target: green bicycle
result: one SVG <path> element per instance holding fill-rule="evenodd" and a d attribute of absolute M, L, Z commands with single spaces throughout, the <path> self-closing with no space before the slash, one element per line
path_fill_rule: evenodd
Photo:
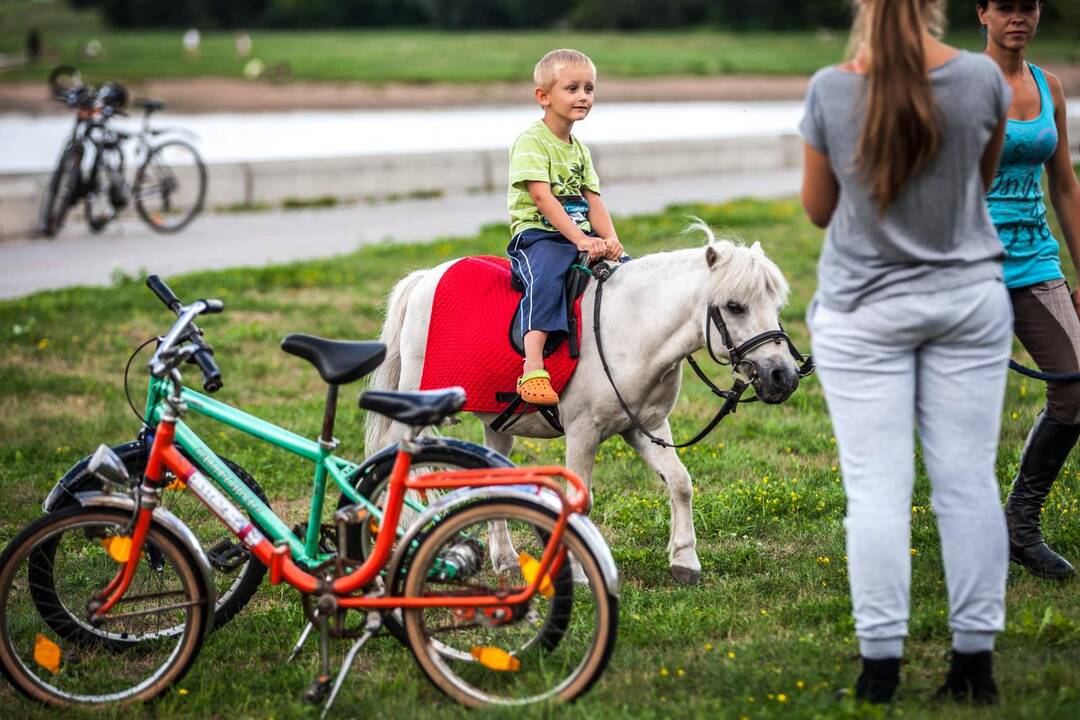
<path fill-rule="evenodd" d="M 254 525 L 273 542 L 286 545 L 294 562 L 310 571 L 334 557 L 339 545 L 335 526 L 321 523 L 327 494 L 333 486 L 339 491 L 337 507 L 358 504 L 370 510 L 372 522 L 349 530 L 348 547 L 362 560 L 377 534 L 397 446 L 390 445 L 358 464 L 334 455 L 336 441 L 311 440 L 208 396 L 222 387 L 221 374 L 201 331 L 193 324 L 188 340 L 200 348 L 191 361 L 201 369 L 205 394 L 184 386 L 180 395 L 190 411 L 230 427 L 314 464 L 308 522 L 290 528 L 272 509 L 266 495 L 251 474 L 236 463 L 215 453 L 187 423 L 177 422 L 175 443 L 184 455 L 251 518 Z M 267 570 L 191 493 L 167 492 L 162 504 L 195 533 L 212 567 L 216 593 L 213 628 L 220 627 L 244 607 L 257 590 Z M 385 349 L 380 343 L 348 343 L 295 334 L 283 339 L 282 350 L 312 362 L 328 385 L 323 427 L 333 427 L 339 386 L 362 377 L 381 363 Z M 440 470 L 513 467 L 507 458 L 482 446 L 450 438 L 426 437 L 416 440 L 418 447 L 412 466 L 415 475 Z M 79 611 L 57 614 L 55 607 L 65 607 L 56 586 L 57 568 L 64 566 L 62 538 L 58 538 L 36 554 L 30 570 L 34 577 L 35 600 L 40 607 L 51 607 L 50 624 L 57 633 L 105 633 L 84 623 Z M 160 414 L 167 408 L 168 379 L 150 378 L 143 413 L 135 412 L 142 424 L 135 440 L 112 446 L 134 483 L 141 482 Z M 103 490 L 102 480 L 89 471 L 90 455 L 77 462 L 56 484 L 42 505 L 47 514 L 77 505 L 78 494 Z M 358 348 L 368 356 L 367 362 L 346 377 L 317 362 L 335 350 L 355 352 Z M 179 314 L 182 303 L 165 283 L 152 274 L 146 284 L 166 306 Z M 398 532 L 424 509 L 432 497 L 410 492 Z M 113 644 L 135 644 L 143 638 L 136 632 L 107 635 Z M 181 631 L 179 627 L 154 630 L 155 637 Z"/>

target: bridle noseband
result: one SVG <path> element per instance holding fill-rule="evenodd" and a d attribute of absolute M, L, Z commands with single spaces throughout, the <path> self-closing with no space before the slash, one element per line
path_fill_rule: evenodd
<path fill-rule="evenodd" d="M 791 354 L 799 365 L 798 373 L 801 378 L 815 372 L 812 357 L 802 355 L 782 327 L 759 334 L 735 346 L 719 308 L 711 303 L 707 309 L 705 331 L 706 347 L 713 360 L 721 365 L 730 364 L 733 372 L 733 386 L 727 390 L 721 389 L 708 378 L 691 355 L 686 358 L 694 372 L 713 394 L 725 400 L 716 415 L 694 438 L 682 443 L 670 443 L 656 436 L 645 427 L 624 400 L 613 379 L 604 352 L 600 331 L 601 304 L 604 283 L 611 275 L 612 270 L 602 263 L 605 271 L 592 273 L 597 281 L 594 306 L 593 329 L 598 352 L 604 372 L 624 413 L 641 433 L 647 437 L 652 443 L 664 448 L 681 448 L 693 445 L 705 438 L 725 416 L 735 412 L 739 402 L 754 402 L 758 397 L 741 398 L 742 394 L 758 377 L 755 366 L 746 359 L 746 355 L 761 346 L 771 342 L 786 343 Z M 715 325 L 728 357 L 727 363 L 717 356 L 711 342 L 711 330 Z M 747 375 L 749 382 L 738 377 L 735 373 Z"/>
<path fill-rule="evenodd" d="M 791 354 L 799 365 L 798 375 L 804 377 L 814 372 L 812 357 L 801 355 L 778 319 L 778 329 L 764 332 L 750 338 L 738 346 L 734 346 L 726 324 L 718 306 L 709 304 L 706 314 L 705 331 L 706 347 L 710 356 L 717 364 L 724 365 L 730 364 L 735 370 L 753 379 L 756 375 L 756 370 L 752 364 L 745 361 L 745 357 L 754 350 L 770 342 L 786 343 Z M 727 363 L 716 355 L 711 342 L 711 330 L 715 325 L 728 357 Z M 751 366 L 749 371 L 740 368 L 745 364 Z"/>

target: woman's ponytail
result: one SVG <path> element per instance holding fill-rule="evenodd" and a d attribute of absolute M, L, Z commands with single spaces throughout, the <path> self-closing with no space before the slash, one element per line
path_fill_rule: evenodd
<path fill-rule="evenodd" d="M 923 39 L 925 29 L 939 31 L 942 14 L 940 0 L 863 0 L 859 5 L 852 45 L 854 61 L 867 72 L 866 120 L 855 160 L 882 212 L 892 205 L 906 183 L 926 166 L 936 153 L 940 142 L 940 132 L 932 86 L 927 72 Z"/>

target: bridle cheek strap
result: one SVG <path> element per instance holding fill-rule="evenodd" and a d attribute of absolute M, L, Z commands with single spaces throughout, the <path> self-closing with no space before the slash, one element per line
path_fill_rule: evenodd
<path fill-rule="evenodd" d="M 708 352 L 714 361 L 721 365 L 728 364 L 741 373 L 747 374 L 745 367 L 750 366 L 749 376 L 753 377 L 756 373 L 754 366 L 746 361 L 746 356 L 755 349 L 771 342 L 784 343 L 788 346 L 788 350 L 799 365 L 798 375 L 804 377 L 815 372 L 812 357 L 801 354 L 778 320 L 778 329 L 764 332 L 750 338 L 739 345 L 734 346 L 726 324 L 718 307 L 710 305 L 707 311 L 705 339 Z M 711 341 L 711 328 L 715 326 L 723 344 L 728 358 L 727 362 L 718 357 L 713 348 Z"/>

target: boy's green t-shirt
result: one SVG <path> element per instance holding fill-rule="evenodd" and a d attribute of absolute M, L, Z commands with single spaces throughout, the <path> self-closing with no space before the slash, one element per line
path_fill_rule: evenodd
<path fill-rule="evenodd" d="M 550 183 L 552 194 L 558 199 L 568 214 L 584 232 L 592 231 L 588 216 L 589 206 L 582 193 L 585 188 L 599 194 L 599 182 L 588 149 L 572 135 L 570 145 L 556 137 L 542 120 L 538 120 L 519 136 L 511 147 L 508 198 L 512 238 L 524 230 L 533 228 L 551 231 L 555 230 L 540 211 L 528 192 L 526 181 L 541 181 Z"/>

